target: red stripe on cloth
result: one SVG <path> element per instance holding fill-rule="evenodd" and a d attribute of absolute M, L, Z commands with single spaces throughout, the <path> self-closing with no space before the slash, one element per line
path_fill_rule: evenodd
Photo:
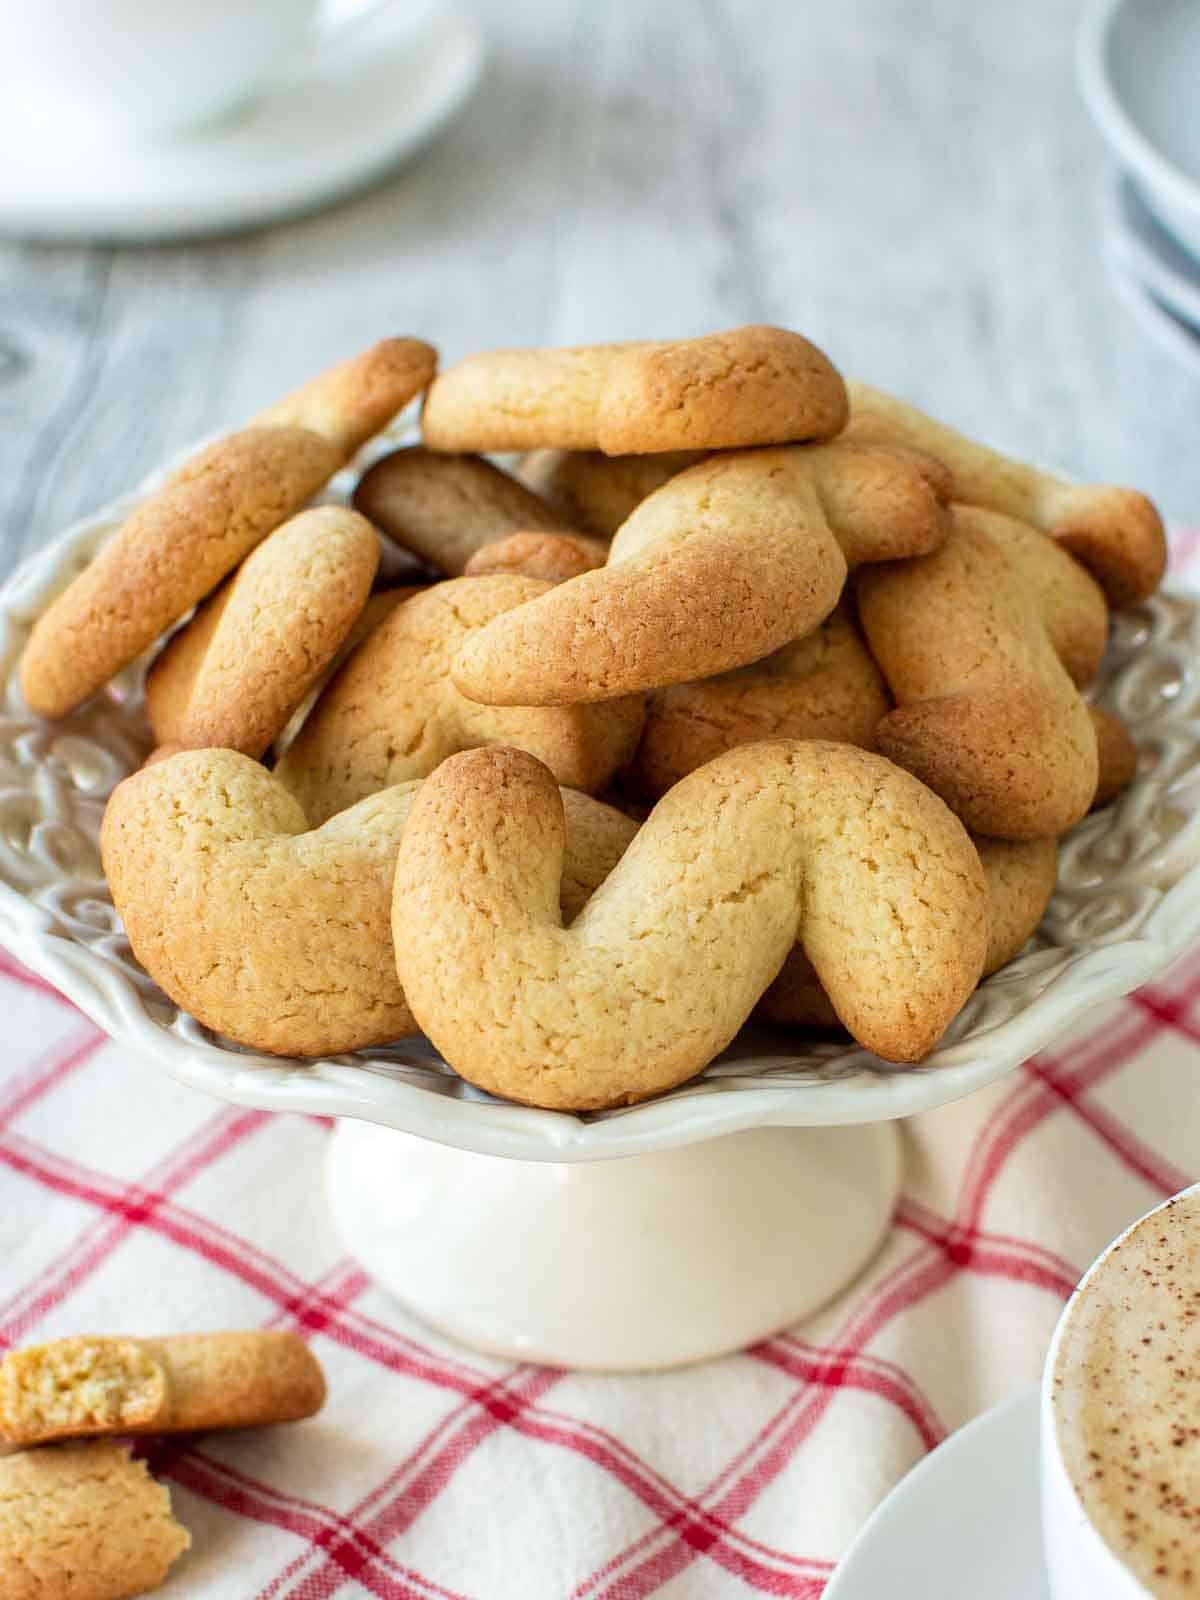
<path fill-rule="evenodd" d="M 1168 1028 L 1179 1033 L 1193 1042 L 1200 1042 L 1200 1027 L 1190 1016 L 1187 1009 L 1193 997 L 1184 1000 L 1163 995 L 1149 987 L 1130 995 L 1130 1002 L 1154 1017 Z"/>
<path fill-rule="evenodd" d="M 42 1271 L 34 1282 L 0 1305 L 0 1348 L 18 1342 L 37 1321 L 74 1291 L 138 1226 L 153 1226 L 169 1195 L 242 1142 L 268 1120 L 268 1113 L 227 1110 L 218 1114 L 166 1158 L 149 1176 L 154 1188 L 139 1184 L 119 1186 L 9 1131 L 0 1137 L 0 1161 L 53 1191 L 93 1204 L 109 1214 L 107 1219 L 80 1234 L 53 1266 Z"/>
<path fill-rule="evenodd" d="M 501 1420 L 518 1431 L 547 1443 L 562 1445 L 581 1452 L 599 1466 L 607 1470 L 659 1514 L 668 1513 L 687 1502 L 677 1489 L 659 1476 L 621 1442 L 586 1422 L 549 1411 L 543 1406 L 531 1404 L 527 1395 L 520 1406 Z M 468 1408 L 463 1407 L 436 1428 L 400 1468 L 411 1479 L 414 1467 L 428 1455 L 433 1444 Z M 796 1558 L 735 1533 L 738 1542 L 761 1551 L 768 1559 L 794 1566 L 805 1565 Z M 355 1515 L 360 1515 L 367 1504 L 379 1499 L 384 1489 L 397 1490 L 395 1477 L 371 1495 Z M 294 1563 L 286 1576 L 295 1576 L 301 1563 Z M 729 1531 L 711 1519 L 721 1535 L 728 1536 Z M 279 1579 L 266 1594 L 271 1595 L 279 1593 Z M 411 1493 L 406 1497 L 408 1514 L 412 1511 Z M 310 1589 L 292 1591 L 308 1596 Z M 696 1506 L 697 1515 L 708 1515 Z M 311 1593 L 324 1593 L 319 1587 Z"/>
<path fill-rule="evenodd" d="M 895 1317 L 949 1281 L 960 1269 L 943 1255 L 931 1263 L 935 1271 L 928 1272 L 926 1266 L 930 1261 L 931 1249 L 925 1242 L 915 1253 L 900 1262 L 881 1278 L 861 1305 L 849 1317 L 838 1340 L 825 1349 L 858 1352 Z M 793 1397 L 781 1410 L 731 1461 L 705 1493 L 706 1499 L 723 1488 L 724 1484 L 754 1455 L 786 1420 L 799 1395 Z M 598 1579 L 608 1575 L 638 1550 L 660 1537 L 662 1528 L 644 1535 L 575 1591 L 573 1595 L 581 1597 L 592 1591 Z M 809 1563 L 824 1566 L 828 1571 L 830 1563 Z"/>
<path fill-rule="evenodd" d="M 1185 576 L 1189 568 L 1200 554 L 1200 528 L 1172 528 L 1169 540 L 1169 569 L 1173 576 Z"/>
<path fill-rule="evenodd" d="M 1028 1070 L 1042 1081 L 1052 1095 L 1068 1104 L 1070 1108 L 1123 1163 L 1149 1186 L 1156 1189 L 1165 1197 L 1175 1194 L 1195 1180 L 1195 1173 L 1185 1173 L 1133 1135 L 1127 1127 L 1101 1107 L 1092 1105 L 1081 1098 L 1079 1089 L 1069 1081 L 1064 1082 L 1053 1065 L 1035 1057 L 1028 1065 Z"/>
<path fill-rule="evenodd" d="M 748 1494 L 756 1495 L 783 1467 L 831 1402 L 833 1391 L 854 1374 L 853 1362 L 861 1360 L 861 1347 L 891 1319 L 943 1285 L 963 1268 L 1003 1272 L 1062 1294 L 1069 1293 L 1076 1279 L 1072 1266 L 1033 1243 L 975 1231 L 975 1240 L 987 1240 L 986 1246 L 968 1250 L 954 1247 L 953 1223 L 937 1228 L 934 1214 L 906 1200 L 902 1213 L 915 1233 L 938 1250 L 941 1258 L 924 1266 L 913 1281 L 902 1281 L 925 1259 L 921 1253 L 892 1270 L 852 1320 L 847 1331 L 851 1336 L 830 1347 L 812 1347 L 814 1360 L 826 1362 L 825 1370 L 802 1369 L 796 1375 L 808 1385 L 814 1377 L 828 1390 L 824 1401 L 807 1406 L 800 1418 L 742 1478 L 735 1506 Z M 622 1579 L 603 1592 L 615 1600 L 651 1593 L 654 1585 L 687 1564 L 678 1544 L 633 1573 L 628 1584 Z M 644 1536 L 574 1592 L 581 1599 L 628 1561 L 632 1554 L 662 1536 L 663 1528 Z M 927 1442 L 936 1442 L 941 1423 L 918 1429 Z M 748 1456 L 779 1421 L 775 1419 L 741 1455 Z M 728 1496 L 720 1509 L 728 1518 Z M 707 1491 L 706 1500 L 719 1486 L 720 1480 Z M 900 1396 L 886 1394 L 894 1403 Z"/>
<path fill-rule="evenodd" d="M 417 1587 L 422 1595 L 461 1600 L 457 1595 L 394 1560 L 382 1547 L 373 1543 L 364 1531 L 356 1528 L 349 1517 L 241 1473 L 233 1467 L 192 1448 L 186 1438 L 144 1442 L 139 1451 L 156 1477 L 169 1477 L 232 1513 L 284 1527 L 323 1549 L 342 1541 L 362 1543 L 366 1555 L 394 1578 Z M 370 1284 L 364 1272 L 345 1260 L 338 1263 L 320 1279 L 306 1286 L 308 1299 L 319 1297 L 327 1304 L 348 1308 L 350 1301 Z M 291 1319 L 279 1311 L 265 1325 L 277 1326 Z M 227 1493 L 224 1485 L 233 1485 L 234 1494 Z M 270 1588 L 277 1590 L 278 1579 Z"/>
<path fill-rule="evenodd" d="M 566 1375 L 551 1368 L 518 1368 L 484 1387 L 441 1422 L 396 1470 L 348 1513 L 357 1540 L 380 1548 L 400 1536 L 444 1490 L 457 1470 L 487 1438 L 512 1420 Z M 314 1569 L 312 1564 L 317 1552 L 308 1552 L 291 1563 L 256 1599 L 272 1600 L 285 1595 L 294 1600 L 327 1600 L 350 1576 L 381 1596 L 386 1591 L 375 1586 L 379 1576 L 374 1565 L 347 1541 L 324 1550 L 324 1562 Z M 430 1440 L 440 1440 L 436 1453 L 430 1452 Z"/>
<path fill-rule="evenodd" d="M 360 1314 L 350 1326 L 339 1309 L 273 1259 L 213 1221 L 168 1200 L 169 1184 L 159 1184 L 153 1205 L 141 1204 L 137 1222 L 222 1268 L 275 1303 L 309 1333 L 320 1332 L 389 1368 L 462 1393 L 474 1392 L 485 1380 L 482 1373 L 450 1358 L 440 1359 L 425 1348 Z M 129 1190 L 102 1175 L 77 1166 L 43 1148 L 10 1135 L 0 1142 L 0 1160 L 58 1191 L 97 1206 L 116 1219 L 118 1226 L 129 1220 Z M 79 1236 L 87 1241 L 86 1262 L 65 1261 L 59 1269 L 71 1271 L 71 1285 L 97 1265 L 115 1244 L 111 1222 L 102 1224 L 98 1233 Z M 0 1344 L 11 1326 L 0 1323 Z M 33 1316 L 29 1312 L 20 1319 L 22 1329 Z M 13 1309 L 0 1304 L 0 1315 Z M 33 1294 L 36 1284 L 22 1293 Z"/>
<path fill-rule="evenodd" d="M 234 1468 L 197 1450 L 187 1450 L 172 1464 L 170 1475 L 173 1482 L 226 1511 L 252 1521 L 277 1527 L 328 1553 L 343 1566 L 345 1577 L 364 1582 L 364 1573 L 372 1576 L 371 1591 L 387 1600 L 464 1600 L 463 1596 L 436 1583 L 399 1562 L 381 1548 L 370 1545 L 346 1518 L 335 1512 L 237 1472 Z"/>
<path fill-rule="evenodd" d="M 526 1408 L 511 1424 L 515 1431 L 542 1442 L 572 1450 L 608 1472 L 664 1522 L 683 1517 L 708 1523 L 717 1539 L 732 1541 L 752 1559 L 757 1557 L 785 1568 L 803 1568 L 812 1564 L 762 1542 L 729 1525 L 695 1499 L 685 1495 L 615 1437 L 585 1421 L 540 1405 Z"/>
<path fill-rule="evenodd" d="M 886 1401 L 911 1423 L 926 1450 L 932 1449 L 944 1436 L 943 1430 L 930 1427 L 914 1404 L 906 1386 L 847 1352 L 844 1356 L 809 1358 L 797 1350 L 790 1350 L 781 1343 L 768 1343 L 753 1350 L 755 1358 L 811 1385 L 855 1389 Z"/>
<path fill-rule="evenodd" d="M 308 1333 L 321 1333 L 394 1372 L 398 1372 L 465 1395 L 473 1395 L 488 1381 L 483 1373 L 450 1356 L 442 1356 L 359 1312 L 347 1314 L 345 1308 L 284 1268 L 281 1263 L 218 1224 L 163 1197 L 164 1191 L 160 1184 L 159 1203 L 140 1218 L 141 1225 L 194 1252 L 260 1292 Z M 71 1163 L 27 1141 L 20 1141 L 20 1159 L 28 1174 L 122 1218 L 127 1210 L 127 1191 L 112 1180 Z M 0 1140 L 0 1161 L 7 1161 L 12 1137 L 7 1144 Z M 357 1274 L 357 1294 L 367 1281 L 364 1275 Z"/>
<path fill-rule="evenodd" d="M 928 1452 L 945 1438 L 946 1430 L 930 1404 L 910 1375 L 893 1363 L 865 1354 L 833 1347 L 815 1347 L 792 1334 L 763 1342 L 746 1352 L 752 1357 L 773 1366 L 808 1385 L 855 1388 L 887 1401 L 910 1422 Z"/>
<path fill-rule="evenodd" d="M 734 1457 L 700 1497 L 708 1514 L 728 1523 L 740 1517 L 793 1457 L 831 1403 L 836 1390 L 824 1387 L 814 1399 L 808 1384 L 801 1379 L 795 1393 Z M 681 1515 L 640 1536 L 572 1591 L 572 1600 L 583 1600 L 588 1594 L 601 1593 L 611 1600 L 638 1600 L 669 1580 L 701 1554 L 724 1564 L 725 1548 L 714 1540 L 709 1527 L 689 1522 Z M 848 1318 L 830 1348 L 856 1355 L 895 1317 L 949 1281 L 960 1269 L 924 1242 L 916 1251 L 884 1275 L 859 1307 Z M 620 1570 L 667 1535 L 675 1541 L 624 1575 Z M 820 1593 L 807 1578 L 808 1588 L 752 1586 L 761 1592 L 804 1595 Z M 832 1564 L 809 1560 L 808 1568 L 828 1572 Z"/>
<path fill-rule="evenodd" d="M 982 1239 L 992 1245 L 1011 1250 L 1038 1262 L 1049 1272 L 1067 1275 L 1075 1271 L 1074 1263 L 1035 1240 L 1028 1239 L 989 1230 L 971 1229 L 956 1219 L 952 1220 L 943 1216 L 928 1205 L 910 1196 L 904 1196 L 898 1208 L 897 1215 L 903 1226 L 913 1222 L 922 1223 L 935 1232 L 949 1232 Z"/>
<path fill-rule="evenodd" d="M 43 1056 L 23 1072 L 17 1074 L 0 1099 L 0 1128 L 5 1127 L 87 1061 L 106 1041 L 107 1036 L 88 1021 L 67 1040 L 58 1042 Z"/>
<path fill-rule="evenodd" d="M 768 1485 L 776 1479 L 830 1408 L 838 1389 L 824 1386 L 814 1395 L 806 1383 L 765 1433 L 771 1436 L 747 1468 L 722 1495 L 715 1508 L 725 1521 L 744 1516 Z M 674 1541 L 600 1592 L 608 1600 L 643 1600 L 703 1555 L 724 1563 L 722 1550 L 701 1527 L 685 1526 L 668 1530 L 674 1534 Z M 917 1270 L 881 1296 L 874 1296 L 854 1319 L 841 1344 L 855 1353 L 888 1322 L 949 1282 L 958 1269 L 942 1254 L 929 1261 L 912 1258 Z M 774 1588 L 759 1584 L 760 1592 L 787 1595 L 799 1591 L 782 1587 Z"/>
<path fill-rule="evenodd" d="M 894 1217 L 895 1225 L 920 1235 L 943 1251 L 960 1267 L 986 1275 L 1001 1276 L 1038 1287 L 1064 1298 L 1071 1293 L 1079 1275 L 1071 1264 L 1031 1242 L 946 1221 L 917 1203 L 905 1200 Z"/>
<path fill-rule="evenodd" d="M 33 990 L 50 998 L 63 1007 L 75 1011 L 79 1009 L 61 991 L 40 976 L 18 962 L 5 951 L 0 948 L 0 975 L 23 987 Z"/>
<path fill-rule="evenodd" d="M 784 1470 L 832 1404 L 839 1390 L 825 1386 L 814 1394 L 806 1383 L 760 1435 L 760 1447 L 748 1466 L 713 1507 L 724 1520 L 743 1517 L 765 1489 Z M 723 1548 L 716 1545 L 705 1527 L 685 1524 L 678 1526 L 667 1525 L 658 1532 L 672 1535 L 668 1545 L 596 1592 L 609 1600 L 640 1600 L 661 1588 L 703 1555 L 723 1564 Z M 904 1285 L 877 1305 L 864 1325 L 879 1326 L 951 1280 L 956 1270 L 944 1256 L 937 1256 Z M 803 1587 L 774 1584 L 751 1584 L 763 1594 L 793 1595 L 815 1592 L 811 1581 Z M 844 1342 L 854 1350 L 858 1349 L 858 1337 Z"/>
<path fill-rule="evenodd" d="M 980 1131 L 968 1161 L 967 1173 L 960 1199 L 959 1222 L 968 1227 L 977 1227 L 991 1188 L 1005 1165 L 1028 1135 L 1058 1108 L 1071 1102 L 1066 1096 L 1048 1091 L 1033 1063 L 1050 1060 L 1044 1055 L 1024 1064 L 1020 1080 L 1009 1098 Z M 1060 1057 L 1055 1070 L 1059 1087 L 1069 1087 L 1074 1096 L 1120 1068 L 1157 1034 L 1159 1023 L 1130 1009 L 1105 1030 L 1080 1041 Z"/>
<path fill-rule="evenodd" d="M 657 1514 L 665 1516 L 685 1506 L 697 1515 L 708 1518 L 719 1532 L 772 1561 L 791 1566 L 812 1566 L 789 1553 L 765 1545 L 734 1529 L 728 1529 L 646 1463 L 622 1441 L 590 1422 L 526 1402 L 507 1422 L 514 1430 L 539 1441 L 575 1450 L 612 1475 Z M 469 1407 L 469 1403 L 443 1419 L 407 1459 L 402 1468 L 411 1472 Z M 360 1270 L 345 1264 L 329 1275 L 331 1280 L 344 1274 L 347 1297 L 370 1282 Z M 371 1500 L 379 1498 L 386 1485 L 373 1492 Z"/>

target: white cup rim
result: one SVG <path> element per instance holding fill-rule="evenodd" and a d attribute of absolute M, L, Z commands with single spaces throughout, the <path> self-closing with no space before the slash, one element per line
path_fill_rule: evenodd
<path fill-rule="evenodd" d="M 1114 88 L 1108 69 L 1108 41 L 1118 12 L 1133 0 L 1093 0 L 1079 27 L 1076 57 L 1077 80 L 1086 106 L 1113 152 L 1149 184 L 1159 189 L 1180 207 L 1200 214 L 1200 185 L 1159 149 L 1132 119 Z"/>

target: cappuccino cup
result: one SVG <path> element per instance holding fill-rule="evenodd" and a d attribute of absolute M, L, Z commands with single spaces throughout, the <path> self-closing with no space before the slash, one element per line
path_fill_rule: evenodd
<path fill-rule="evenodd" d="M 1152 1210 L 1113 1242 L 1088 1271 L 1065 1308 L 1052 1341 L 1042 1382 L 1041 1431 L 1043 1529 L 1051 1593 L 1055 1600 L 1193 1600 L 1200 1595 L 1200 1188 L 1198 1184 Z"/>

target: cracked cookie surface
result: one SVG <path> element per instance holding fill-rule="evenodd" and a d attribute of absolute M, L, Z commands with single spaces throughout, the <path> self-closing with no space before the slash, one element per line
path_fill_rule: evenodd
<path fill-rule="evenodd" d="M 103 1439 L 22 1452 L 0 1459 L 0 1592 L 6 1600 L 130 1600 L 161 1585 L 175 1559 L 191 1545 L 190 1535 L 172 1516 L 169 1491 L 150 1477 L 145 1463 L 111 1440 Z"/>
<path fill-rule="evenodd" d="M 948 483 L 938 464 L 909 452 L 834 443 L 822 445 L 727 452 L 709 458 L 673 477 L 639 505 L 614 538 L 608 562 L 499 617 L 465 641 L 454 665 L 454 682 L 471 699 L 494 705 L 559 705 L 584 703 L 710 676 L 749 664 L 812 632 L 833 609 L 844 587 L 848 567 L 936 550 L 945 536 Z"/>
<path fill-rule="evenodd" d="M 1059 836 L 1085 815 L 1096 793 L 1098 777 L 1097 741 L 1090 714 L 1058 655 L 1041 611 L 1038 589 L 1006 552 L 1005 537 L 1011 519 L 973 507 L 954 505 L 951 535 L 939 551 L 913 561 L 861 569 L 855 580 L 860 615 L 869 646 L 897 703 L 877 728 L 878 749 L 937 791 L 973 833 L 1013 839 Z"/>
<path fill-rule="evenodd" d="M 38 617 L 21 660 L 21 688 L 31 708 L 45 716 L 64 716 L 131 662 L 203 598 L 275 528 L 298 510 L 341 464 L 337 449 L 320 435 L 302 428 L 251 427 L 216 443 L 192 459 L 130 517 L 69 586 Z"/>
<path fill-rule="evenodd" d="M 553 590 L 546 581 L 509 574 L 453 579 L 421 591 L 402 603 L 364 642 L 335 674 L 275 769 L 278 777 L 296 795 L 309 818 L 316 824 L 378 789 L 430 773 L 447 756 L 479 745 L 512 743 L 544 760 L 562 785 L 591 792 L 602 789 L 634 753 L 645 709 L 640 697 L 620 697 L 597 705 L 494 708 L 471 701 L 454 686 L 451 668 L 465 642 L 496 619 Z"/>
<path fill-rule="evenodd" d="M 298 801 L 275 776 L 245 756 L 224 749 L 174 753 L 122 781 L 109 800 L 101 830 L 102 864 L 136 958 L 173 1001 L 214 1031 L 269 1054 L 320 1056 L 382 1043 L 418 1031 L 396 976 L 390 910 L 396 853 L 419 782 L 383 790 L 312 830 Z M 564 913 L 570 916 L 583 883 L 589 893 L 616 862 L 636 829 L 620 812 L 572 792 L 563 797 L 571 826 L 570 869 L 564 876 Z"/>
<path fill-rule="evenodd" d="M 222 747 L 261 757 L 332 660 L 367 601 L 379 560 L 378 539 L 369 521 L 353 512 L 331 505 L 302 512 L 271 533 L 185 627 L 171 639 L 148 673 L 145 692 L 147 711 L 156 742 L 186 748 Z"/>
<path fill-rule="evenodd" d="M 691 339 L 548 349 L 498 350 L 474 354 L 443 373 L 428 390 L 421 424 L 429 448 L 450 451 L 522 451 L 545 447 L 601 451 L 609 455 L 735 448 L 833 437 L 846 422 L 847 402 L 843 380 L 824 354 L 799 334 L 779 328 L 753 325 Z"/>
<path fill-rule="evenodd" d="M 841 1018 L 859 1040 L 890 1060 L 919 1060 L 933 1047 L 978 981 L 988 942 L 987 892 L 978 856 L 961 824 L 932 792 L 879 756 L 834 743 L 780 741 L 740 747 L 688 776 L 661 800 L 613 871 L 566 930 L 557 916 L 563 830 L 561 806 L 548 771 L 523 751 L 482 749 L 450 759 L 427 782 L 414 806 L 397 861 L 393 912 L 398 970 L 417 1018 L 450 1063 L 473 1083 L 517 1101 L 563 1110 L 628 1104 L 690 1078 L 728 1044 L 799 938 Z"/>

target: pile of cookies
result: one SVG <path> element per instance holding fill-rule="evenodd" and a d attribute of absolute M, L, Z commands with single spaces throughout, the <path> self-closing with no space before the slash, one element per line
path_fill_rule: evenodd
<path fill-rule="evenodd" d="M 784 329 L 751 327 L 685 341 L 480 353 L 437 375 L 435 351 L 416 339 L 390 339 L 307 385 L 185 465 L 130 519 L 35 624 L 20 669 L 28 705 L 46 717 L 63 717 L 153 645 L 145 698 L 156 749 L 111 795 L 101 835 L 104 868 L 136 957 L 174 1001 L 220 1034 L 258 1050 L 300 1056 L 350 1051 L 423 1030 L 464 1078 L 531 1105 L 577 1110 L 633 1103 L 703 1069 L 752 1015 L 787 1026 L 840 1026 L 886 1060 L 923 1060 L 979 983 L 1025 944 L 1054 889 L 1057 837 L 1130 781 L 1137 760 L 1125 729 L 1081 698 L 1104 654 L 1111 609 L 1148 597 L 1165 569 L 1164 530 L 1151 502 L 1132 490 L 1071 484 L 982 447 L 885 394 L 845 381 L 812 343 Z M 421 393 L 423 443 L 382 455 L 360 477 L 351 507 L 309 503 L 374 433 Z M 376 588 L 381 532 L 412 554 L 419 583 Z"/>
<path fill-rule="evenodd" d="M 320 1365 L 300 1337 L 280 1330 L 179 1335 L 153 1339 L 80 1335 L 7 1353 L 0 1363 L 0 1593 L 8 1600 L 122 1600 L 160 1585 L 175 1559 L 190 1546 L 190 1535 L 172 1516 L 169 1492 L 120 1441 L 131 1435 L 188 1434 L 292 1422 L 314 1415 L 324 1403 L 327 1388 Z"/>

